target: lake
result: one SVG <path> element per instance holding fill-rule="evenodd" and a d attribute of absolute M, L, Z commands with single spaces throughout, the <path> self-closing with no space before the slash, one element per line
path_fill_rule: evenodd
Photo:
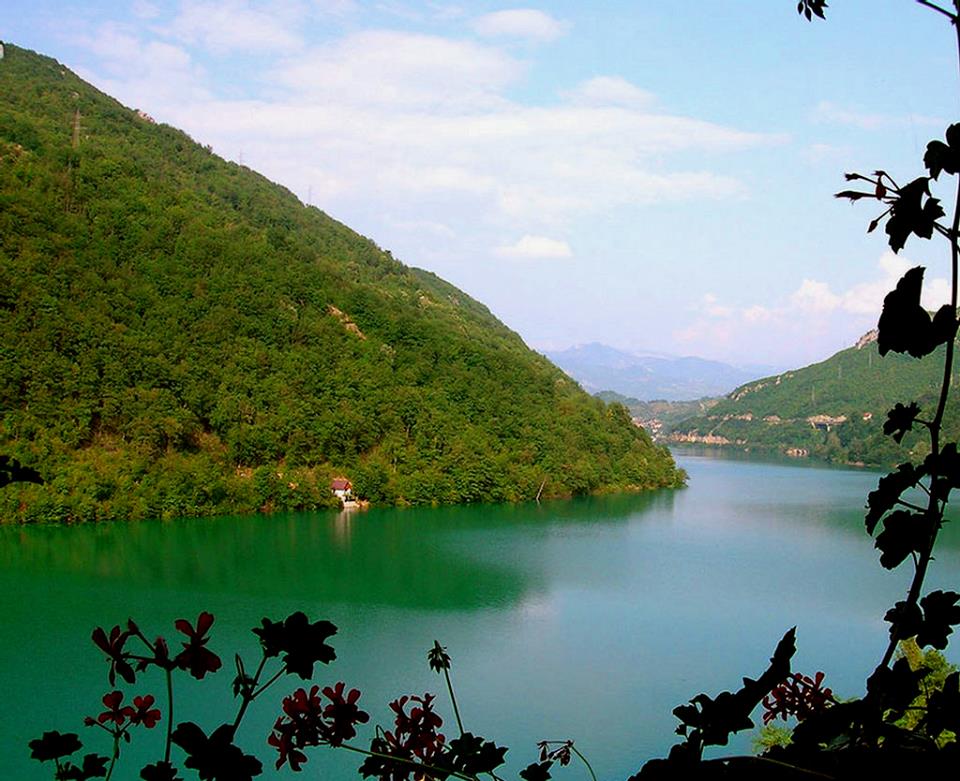
<path fill-rule="evenodd" d="M 196 720 L 207 729 L 236 712 L 230 693 L 233 651 L 240 649 L 252 668 L 260 655 L 252 628 L 265 616 L 277 620 L 298 609 L 336 623 L 336 662 L 317 671 L 318 683 L 344 681 L 364 692 L 360 702 L 375 721 L 391 727 L 387 701 L 405 693 L 437 692 L 448 738 L 456 734 L 442 679 L 427 668 L 426 653 L 436 637 L 453 655 L 452 675 L 467 729 L 510 747 L 506 778 L 536 758 L 536 740 L 573 738 L 603 779 L 624 779 L 650 757 L 663 755 L 675 741 L 673 708 L 694 695 L 738 688 L 743 675 L 758 676 L 783 633 L 796 624 L 799 649 L 793 668 L 809 674 L 821 669 L 838 696 L 857 696 L 886 644 L 885 610 L 906 593 L 910 566 L 884 571 L 863 526 L 863 506 L 880 473 L 678 451 L 678 460 L 690 475 L 689 488 L 638 495 L 595 497 L 538 504 L 417 509 L 375 509 L 347 514 L 304 514 L 66 527 L 0 527 L 0 667 L 3 671 L 0 728 L 7 778 L 52 779 L 52 769 L 28 760 L 27 741 L 50 729 L 79 732 L 85 750 L 110 753 L 106 734 L 81 726 L 82 716 L 101 712 L 100 697 L 109 690 L 101 654 L 90 642 L 91 629 L 136 619 L 149 636 L 162 634 L 174 642 L 173 620 L 208 610 L 216 616 L 210 648 L 224 657 L 224 667 L 210 682 L 179 678 L 177 720 Z M 294 777 L 288 769 L 273 773 L 274 752 L 264 743 L 281 699 L 303 683 L 288 677 L 252 706 L 237 741 L 264 761 L 265 777 Z M 947 524 L 927 588 L 956 588 L 960 577 L 960 529 Z M 315 748 L 304 770 L 311 777 L 356 778 L 357 755 Z M 134 734 L 133 760 L 152 761 L 162 752 L 163 729 Z M 150 672 L 126 696 L 163 689 L 162 678 Z M 730 751 L 749 751 L 751 734 L 735 738 Z M 579 768 L 560 769 L 556 777 L 584 778 Z M 114 778 L 136 778 L 128 761 Z"/>

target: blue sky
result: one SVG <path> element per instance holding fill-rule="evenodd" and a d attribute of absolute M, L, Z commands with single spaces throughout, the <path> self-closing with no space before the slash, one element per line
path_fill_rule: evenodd
<path fill-rule="evenodd" d="M 874 325 L 884 294 L 909 265 L 928 264 L 929 306 L 944 302 L 945 247 L 912 241 L 898 258 L 886 251 L 882 233 L 864 234 L 877 209 L 834 200 L 845 170 L 887 169 L 903 182 L 920 174 L 924 146 L 957 117 L 958 82 L 955 44 L 946 21 L 910 0 L 834 0 L 826 22 L 803 22 L 791 0 L 655 0 L 532 3 L 329 0 L 133 0 L 129 2 L 6 0 L 0 7 L 0 38 L 51 55 L 124 103 L 180 128 L 221 155 L 252 167 L 369 237 L 406 263 L 432 270 L 485 303 L 535 349 L 558 349 L 595 340 L 630 350 L 699 355 L 733 362 L 798 366 L 826 357 Z"/>

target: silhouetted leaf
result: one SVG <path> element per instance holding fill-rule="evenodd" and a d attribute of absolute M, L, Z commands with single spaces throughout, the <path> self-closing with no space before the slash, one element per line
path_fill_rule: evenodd
<path fill-rule="evenodd" d="M 947 677 L 941 690 L 933 692 L 929 697 L 925 722 L 931 735 L 936 736 L 945 730 L 949 730 L 955 733 L 960 733 L 960 672 L 955 671 Z"/>
<path fill-rule="evenodd" d="M 919 606 L 912 602 L 900 601 L 885 614 L 884 620 L 891 623 L 890 632 L 891 639 L 901 640 L 916 636 L 923 626 L 923 616 Z"/>
<path fill-rule="evenodd" d="M 946 501 L 952 489 L 960 488 L 960 454 L 958 454 L 956 443 L 949 443 L 943 447 L 938 455 L 929 454 L 924 461 L 924 469 L 930 474 L 936 476 L 932 486 L 932 493 L 939 501 Z"/>
<path fill-rule="evenodd" d="M 879 667 L 867 681 L 867 698 L 884 711 L 891 710 L 896 714 L 900 714 L 908 708 L 919 693 L 919 682 L 929 673 L 928 669 L 922 667 L 914 672 L 906 658 L 899 658 L 891 668 Z"/>
<path fill-rule="evenodd" d="M 945 215 L 938 199 L 929 196 L 929 177 L 919 177 L 901 188 L 891 206 L 890 215 L 885 229 L 889 237 L 889 244 L 895 253 L 902 249 L 911 232 L 919 237 L 929 239 L 932 235 L 935 221 Z"/>
<path fill-rule="evenodd" d="M 107 774 L 107 768 L 109 761 L 107 757 L 91 753 L 84 756 L 82 765 L 78 766 L 68 762 L 64 763 L 56 777 L 60 781 L 88 781 L 95 778 L 105 778 Z"/>
<path fill-rule="evenodd" d="M 58 759 L 72 754 L 83 747 L 76 733 L 68 733 L 62 734 L 57 731 L 43 732 L 42 737 L 29 742 L 28 746 L 31 750 L 31 758 L 42 762 L 52 759 Z"/>
<path fill-rule="evenodd" d="M 874 193 L 863 192 L 859 191 L 846 190 L 835 193 L 834 197 L 854 201 L 864 198 L 874 198 L 876 197 Z"/>
<path fill-rule="evenodd" d="M 930 524 L 928 518 L 924 515 L 903 510 L 898 510 L 887 516 L 883 522 L 884 529 L 876 538 L 875 547 L 881 551 L 880 564 L 889 570 L 898 566 L 913 552 L 921 552 L 929 537 Z"/>
<path fill-rule="evenodd" d="M 241 749 L 233 743 L 234 729 L 232 725 L 225 724 L 218 727 L 208 738 L 199 726 L 191 722 L 178 724 L 171 737 L 172 742 L 182 748 L 188 756 L 184 763 L 185 767 L 196 770 L 201 781 L 251 781 L 252 777 L 262 774 L 262 763 L 253 756 L 245 755 Z"/>
<path fill-rule="evenodd" d="M 532 763 L 519 773 L 520 778 L 526 781 L 548 781 L 551 777 L 549 770 L 553 763 L 552 761 L 544 761 L 546 762 Z"/>
<path fill-rule="evenodd" d="M 869 535 L 873 535 L 877 523 L 883 515 L 894 507 L 904 492 L 910 488 L 915 487 L 926 473 L 926 468 L 922 466 L 915 466 L 910 463 L 903 463 L 898 466 L 896 471 L 880 478 L 877 489 L 868 494 L 868 512 L 866 516 L 866 527 Z"/>
<path fill-rule="evenodd" d="M 810 22 L 814 14 L 821 19 L 825 19 L 824 9 L 828 6 L 825 0 L 799 0 L 797 7 L 798 13 L 804 16 Z"/>
<path fill-rule="evenodd" d="M 472 776 L 490 772 L 504 763 L 504 758 L 507 748 L 497 746 L 492 742 L 470 733 L 465 733 L 449 742 L 449 751 L 444 755 L 441 767 Z"/>
<path fill-rule="evenodd" d="M 922 626 L 916 634 L 917 643 L 922 647 L 929 646 L 942 650 L 946 648 L 948 643 L 947 636 L 953 632 L 952 626 L 960 623 L 960 593 L 937 590 L 921 599 L 920 604 L 923 609 L 923 619 Z"/>
<path fill-rule="evenodd" d="M 262 627 L 253 629 L 260 639 L 265 655 L 269 657 L 285 654 L 283 661 L 286 673 L 295 673 L 306 681 L 313 676 L 314 663 L 328 664 L 336 658 L 335 650 L 324 642 L 337 632 L 337 627 L 329 621 L 323 620 L 311 623 L 303 612 L 297 611 L 289 616 L 282 622 L 273 622 L 266 618 L 262 619 Z"/>
<path fill-rule="evenodd" d="M 883 429 L 884 434 L 891 435 L 896 442 L 900 443 L 903 437 L 906 432 L 912 430 L 913 424 L 921 411 L 919 405 L 915 402 L 911 402 L 909 406 L 905 406 L 898 402 L 893 409 L 888 412 L 887 419 L 884 424 Z"/>
<path fill-rule="evenodd" d="M 955 312 L 949 304 L 945 304 L 938 309 L 933 318 L 932 325 L 932 338 L 934 346 L 947 343 L 955 337 L 957 329 L 957 321 Z"/>
<path fill-rule="evenodd" d="M 960 172 L 960 124 L 953 124 L 946 131 L 947 144 L 937 140 L 932 141 L 928 144 L 923 160 L 925 166 L 929 170 L 931 178 L 937 179 L 942 170 L 952 175 Z"/>
<path fill-rule="evenodd" d="M 144 781 L 184 781 L 177 774 L 177 770 L 168 762 L 162 762 L 162 761 L 145 766 L 140 773 L 140 778 Z"/>
<path fill-rule="evenodd" d="M 944 339 L 948 324 L 942 319 L 935 329 L 928 312 L 921 306 L 920 301 L 924 268 L 917 266 L 907 271 L 897 284 L 895 290 L 887 294 L 878 324 L 878 349 L 881 357 L 889 351 L 904 353 L 920 358 L 932 352 Z"/>
<path fill-rule="evenodd" d="M 744 678 L 742 688 L 735 693 L 723 692 L 713 698 L 702 693 L 692 698 L 689 705 L 678 706 L 673 712 L 683 723 L 677 732 L 686 735 L 690 744 L 715 745 L 726 745 L 730 734 L 755 726 L 749 716 L 766 694 L 790 674 L 790 660 L 796 651 L 794 627 L 783 636 L 771 658 L 769 668 L 756 680 Z"/>

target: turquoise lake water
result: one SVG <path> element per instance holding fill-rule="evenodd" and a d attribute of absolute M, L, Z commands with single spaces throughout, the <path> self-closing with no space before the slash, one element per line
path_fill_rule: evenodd
<path fill-rule="evenodd" d="M 233 652 L 240 649 L 252 668 L 260 655 L 251 629 L 265 616 L 278 620 L 296 609 L 335 622 L 337 661 L 317 671 L 317 683 L 344 682 L 363 691 L 361 703 L 375 722 L 391 726 L 386 702 L 404 693 L 436 692 L 449 737 L 456 732 L 440 678 L 428 669 L 425 655 L 436 637 L 453 655 L 452 674 L 467 729 L 510 747 L 506 778 L 536 758 L 536 740 L 573 738 L 603 779 L 625 779 L 649 757 L 664 755 L 675 740 L 673 708 L 696 694 L 737 688 L 743 675 L 759 675 L 782 633 L 797 625 L 796 670 L 827 672 L 827 682 L 839 696 L 856 696 L 885 648 L 884 612 L 906 593 L 910 566 L 885 572 L 863 527 L 863 504 L 880 473 L 680 452 L 677 457 L 691 477 L 686 489 L 515 506 L 479 506 L 213 519 L 74 527 L 0 527 L 0 670 L 0 737 L 10 779 L 52 779 L 52 770 L 28 759 L 27 741 L 50 729 L 78 732 L 87 750 L 109 753 L 105 734 L 82 727 L 82 716 L 101 712 L 100 697 L 110 689 L 101 655 L 89 640 L 92 627 L 122 624 L 132 615 L 149 634 L 175 639 L 172 620 L 208 610 L 216 616 L 210 648 L 224 657 L 225 667 L 209 681 L 178 680 L 178 720 L 195 720 L 209 730 L 236 711 L 230 692 Z M 273 770 L 274 752 L 265 744 L 281 698 L 303 683 L 291 677 L 253 705 L 237 741 L 265 763 L 264 778 L 357 778 L 355 754 L 316 748 L 301 774 Z M 960 529 L 947 525 L 927 589 L 960 586 Z M 137 735 L 115 777 L 136 779 L 138 767 L 162 752 L 162 728 Z M 163 691 L 162 678 L 148 672 L 126 695 Z M 731 751 L 748 751 L 752 735 L 745 734 L 731 743 Z M 557 778 L 584 778 L 579 768 L 560 769 Z"/>

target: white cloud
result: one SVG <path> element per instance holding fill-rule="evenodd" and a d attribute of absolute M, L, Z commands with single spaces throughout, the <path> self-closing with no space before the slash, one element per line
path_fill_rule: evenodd
<path fill-rule="evenodd" d="M 172 37 L 146 42 L 124 27 L 87 42 L 103 59 L 96 83 L 124 102 L 183 129 L 224 156 L 239 160 L 333 214 L 344 216 L 358 228 L 377 236 L 386 215 L 400 223 L 426 219 L 447 226 L 474 247 L 491 246 L 503 234 L 551 236 L 566 230 L 570 220 L 653 204 L 739 199 L 748 193 L 739 178 L 710 171 L 710 156 L 780 144 L 783 138 L 657 111 L 653 97 L 639 86 L 619 77 L 592 77 L 534 108 L 508 99 L 508 90 L 522 81 L 528 66 L 497 46 L 466 40 L 392 30 L 368 30 L 347 34 L 290 54 L 273 52 L 273 61 L 254 75 L 256 99 L 209 96 L 200 53 L 179 46 L 174 27 L 162 29 Z M 183 3 L 179 33 L 206 45 L 212 32 L 198 20 L 189 34 L 182 20 L 195 19 L 199 8 L 251 10 L 254 5 L 236 0 Z M 281 22 L 312 7 L 289 0 L 271 0 Z M 227 48 L 247 38 L 251 16 L 218 44 Z M 695 167 L 683 161 L 688 151 L 699 161 Z"/>
<path fill-rule="evenodd" d="M 355 13 L 359 10 L 359 6 L 356 0 L 311 0 L 311 4 L 314 9 L 323 14 L 338 16 L 344 16 Z"/>
<path fill-rule="evenodd" d="M 563 35 L 567 28 L 566 24 L 541 11 L 533 9 L 509 9 L 486 14 L 475 19 L 473 25 L 475 31 L 483 37 L 504 37 L 519 38 L 536 41 L 551 41 Z"/>
<path fill-rule="evenodd" d="M 586 80 L 567 93 L 567 97 L 575 104 L 594 106 L 621 106 L 629 108 L 648 108 L 654 101 L 654 97 L 651 93 L 636 86 L 625 79 L 618 77 L 599 76 Z"/>
<path fill-rule="evenodd" d="M 146 0 L 135 0 L 131 6 L 131 10 L 136 17 L 142 19 L 153 19 L 159 16 L 160 11 L 155 4 Z"/>
<path fill-rule="evenodd" d="M 886 296 L 913 263 L 887 250 L 879 260 L 876 277 L 836 292 L 825 282 L 804 278 L 798 288 L 774 305 L 753 304 L 742 308 L 724 305 L 712 294 L 707 293 L 694 308 L 696 315 L 687 326 L 674 332 L 673 337 L 683 345 L 695 345 L 701 352 L 732 356 L 743 343 L 779 344 L 786 347 L 780 353 L 801 351 L 805 360 L 821 359 L 831 352 L 849 346 L 855 338 L 875 326 Z M 945 278 L 929 277 L 924 280 L 921 304 L 932 312 L 949 301 L 949 282 Z M 776 354 L 761 359 L 782 362 Z"/>
<path fill-rule="evenodd" d="M 185 49 L 165 41 L 140 39 L 130 28 L 113 23 L 102 24 L 92 34 L 79 38 L 78 42 L 99 56 L 102 72 L 96 75 L 83 68 L 77 68 L 77 73 L 127 105 L 145 109 L 162 121 L 173 121 L 173 115 L 179 115 L 178 107 L 182 105 L 195 106 L 211 98 L 205 87 L 205 72 L 194 61 Z"/>
<path fill-rule="evenodd" d="M 225 54 L 244 50 L 255 53 L 267 51 L 286 51 L 299 48 L 302 40 L 294 31 L 294 25 L 301 15 L 299 6 L 280 2 L 254 5 L 245 0 L 189 0 L 182 4 L 180 11 L 168 28 L 169 33 L 187 43 L 201 46 L 217 54 Z"/>
<path fill-rule="evenodd" d="M 853 126 L 865 130 L 876 130 L 886 127 L 902 125 L 930 125 L 941 126 L 947 123 L 939 118 L 914 114 L 903 116 L 895 116 L 887 114 L 865 112 L 855 109 L 840 106 L 828 101 L 822 101 L 814 108 L 813 118 L 817 121 Z"/>
<path fill-rule="evenodd" d="M 572 252 L 568 244 L 564 241 L 542 236 L 526 235 L 513 244 L 501 246 L 495 250 L 496 256 L 519 259 L 563 259 L 572 257 Z"/>
<path fill-rule="evenodd" d="M 497 93 L 523 73 L 521 64 L 499 50 L 469 42 L 428 35 L 381 30 L 356 33 L 325 46 L 315 48 L 288 60 L 274 69 L 269 75 L 285 86 L 314 100 L 336 105 L 379 106 L 400 106 L 407 112 L 429 108 L 443 111 L 500 102 Z"/>

